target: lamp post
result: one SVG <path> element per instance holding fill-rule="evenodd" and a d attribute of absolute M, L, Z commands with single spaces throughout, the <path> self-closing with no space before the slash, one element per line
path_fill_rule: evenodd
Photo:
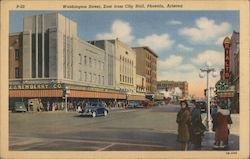
<path fill-rule="evenodd" d="M 207 90 L 206 88 L 207 92 L 206 94 L 207 96 L 207 127 L 209 132 L 213 131 L 212 130 L 212 125 L 210 111 L 210 92 L 209 77 L 210 72 L 212 72 L 212 76 L 215 77 L 217 76 L 217 73 L 215 69 L 211 67 L 211 63 L 209 61 L 208 63 L 207 61 L 206 66 L 207 67 L 200 69 L 201 71 L 199 75 L 200 78 L 204 78 L 205 75 L 204 72 L 207 74 Z"/>
<path fill-rule="evenodd" d="M 67 86 L 64 87 L 65 103 L 65 112 L 67 112 L 68 111 L 67 106 L 67 97 L 70 92 Z"/>

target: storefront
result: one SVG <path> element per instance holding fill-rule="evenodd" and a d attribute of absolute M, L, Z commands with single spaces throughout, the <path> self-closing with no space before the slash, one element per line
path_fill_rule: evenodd
<path fill-rule="evenodd" d="M 121 93 L 117 90 L 104 88 L 84 86 L 72 84 L 62 83 L 55 83 L 51 84 L 9 84 L 9 99 L 10 107 L 16 102 L 23 101 L 27 106 L 29 99 L 40 99 L 44 106 L 49 104 L 56 103 L 60 108 L 65 102 L 67 100 L 68 107 L 72 109 L 81 103 L 82 104 L 88 102 L 103 102 L 126 101 L 126 94 Z"/>

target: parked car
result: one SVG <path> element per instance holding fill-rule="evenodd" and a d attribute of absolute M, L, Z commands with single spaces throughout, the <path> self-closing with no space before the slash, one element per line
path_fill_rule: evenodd
<path fill-rule="evenodd" d="M 83 109 L 83 110 L 79 112 L 80 114 L 80 116 L 90 116 L 94 117 L 99 116 L 107 116 L 109 112 L 107 108 L 104 104 L 98 103 L 92 103 L 88 105 Z"/>
<path fill-rule="evenodd" d="M 27 110 L 26 106 L 25 106 L 24 102 L 15 102 L 14 106 L 12 110 L 12 112 L 26 112 Z"/>
<path fill-rule="evenodd" d="M 143 106 L 141 102 L 139 101 L 129 101 L 128 104 L 128 108 L 143 108 Z"/>
<path fill-rule="evenodd" d="M 205 113 L 207 108 L 207 105 L 205 101 L 196 101 L 196 104 L 200 107 L 201 111 L 201 112 Z"/>

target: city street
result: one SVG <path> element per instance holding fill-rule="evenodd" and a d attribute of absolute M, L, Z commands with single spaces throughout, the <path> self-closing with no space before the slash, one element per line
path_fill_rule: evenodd
<path fill-rule="evenodd" d="M 179 150 L 179 145 L 176 141 L 177 128 L 176 119 L 176 113 L 179 109 L 179 105 L 166 105 L 147 109 L 126 109 L 113 110 L 105 117 L 98 117 L 94 118 L 90 117 L 79 117 L 78 113 L 74 112 L 55 112 L 25 113 L 10 113 L 10 118 L 9 128 L 10 136 L 9 140 L 10 150 L 22 150 L 26 151 L 30 150 L 35 151 L 43 150 L 48 151 L 66 150 L 73 151 L 154 151 Z M 229 143 L 232 145 L 230 149 L 235 150 L 239 149 L 239 136 L 235 135 L 230 135 L 230 139 L 235 139 Z M 212 150 L 211 144 L 213 141 L 206 136 L 203 145 L 203 150 Z"/>

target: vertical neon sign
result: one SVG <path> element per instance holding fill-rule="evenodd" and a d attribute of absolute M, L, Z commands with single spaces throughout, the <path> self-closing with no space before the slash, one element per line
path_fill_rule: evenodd
<path fill-rule="evenodd" d="M 225 51 L 225 79 L 229 79 L 230 73 L 229 75 L 230 69 L 230 65 L 228 64 L 230 64 L 229 60 L 230 60 L 229 50 L 230 46 L 230 38 L 226 37 L 223 42 L 223 44 Z"/>

